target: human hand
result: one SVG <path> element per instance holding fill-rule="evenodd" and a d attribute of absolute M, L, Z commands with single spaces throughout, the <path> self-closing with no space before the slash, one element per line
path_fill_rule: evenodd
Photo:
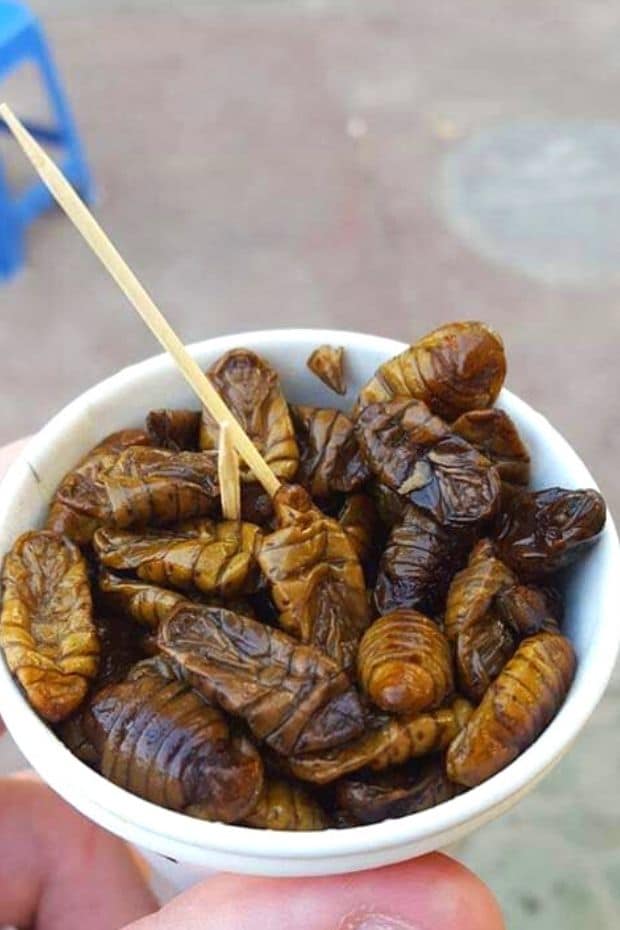
<path fill-rule="evenodd" d="M 463 866 L 441 854 L 432 854 L 412 861 L 380 869 L 348 875 L 306 879 L 264 879 L 222 874 L 195 886 L 169 903 L 158 912 L 129 926 L 125 930 L 276 930 L 423 930 L 503 930 L 504 924 L 498 907 L 488 888 Z"/>
<path fill-rule="evenodd" d="M 466 869 L 444 855 L 434 854 L 394 866 L 350 875 L 313 879 L 263 879 L 221 874 L 196 885 L 159 910 L 136 861 L 124 843 L 84 819 L 31 775 L 0 780 L 0 925 L 35 926 L 40 930 L 120 930 L 257 930 L 420 930 L 503 930 L 504 925 L 497 905 L 487 887 Z M 0 450 L 0 478 L 21 447 L 22 440 Z"/>
<path fill-rule="evenodd" d="M 40 930 L 115 930 L 155 910 L 157 906 L 138 861 L 123 842 L 102 830 L 81 816 L 32 774 L 25 773 L 0 779 L 0 927 L 35 927 Z"/>

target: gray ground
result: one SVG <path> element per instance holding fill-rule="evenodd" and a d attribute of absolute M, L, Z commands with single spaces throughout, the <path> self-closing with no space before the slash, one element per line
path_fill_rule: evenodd
<path fill-rule="evenodd" d="M 248 327 L 294 324 L 348 327 L 409 339 L 449 318 L 489 319 L 506 337 L 510 361 L 509 386 L 548 415 L 590 464 L 612 506 L 618 511 L 620 288 L 620 125 L 617 121 L 619 8 L 616 3 L 474 1 L 463 6 L 444 0 L 254 3 L 43 0 L 33 4 L 44 16 L 76 110 L 99 187 L 98 215 L 186 341 Z M 536 793 L 513 813 L 468 841 L 461 857 L 488 880 L 502 901 L 511 930 L 612 929 L 620 924 L 620 806 L 617 788 L 620 693 L 618 680 L 576 749 Z M 52 213 L 32 229 L 27 270 L 0 291 L 1 442 L 35 429 L 59 407 L 91 383 L 156 350 L 151 339 L 64 219 Z M 38 108 L 30 86 L 21 79 L 6 86 L 5 94 L 29 113 Z M 12 170 L 23 177 L 24 166 L 10 153 Z"/>

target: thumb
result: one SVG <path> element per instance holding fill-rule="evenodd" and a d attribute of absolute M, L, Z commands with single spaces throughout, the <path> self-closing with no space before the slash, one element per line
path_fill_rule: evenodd
<path fill-rule="evenodd" d="M 503 930 L 504 925 L 498 906 L 487 887 L 464 867 L 442 855 L 434 854 L 413 861 L 381 869 L 348 875 L 313 879 L 257 879 L 240 876 L 222 875 L 196 886 L 172 901 L 157 914 L 130 925 L 126 930 L 232 930 L 288 930 L 292 927 L 302 927 L 306 930 Z"/>

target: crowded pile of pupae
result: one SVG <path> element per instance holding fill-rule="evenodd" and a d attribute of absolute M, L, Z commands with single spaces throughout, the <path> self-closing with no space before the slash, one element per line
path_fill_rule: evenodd
<path fill-rule="evenodd" d="M 508 414 L 493 406 L 507 369 L 501 339 L 486 325 L 468 322 L 443 325 L 379 368 L 350 411 L 288 405 L 273 367 L 248 349 L 232 350 L 210 367 L 208 377 L 282 484 L 272 500 L 241 464 L 240 513 L 223 519 L 218 471 L 219 426 L 206 411 L 160 410 L 149 413 L 144 429 L 127 429 L 106 438 L 66 475 L 53 497 L 45 528 L 21 535 L 3 561 L 0 642 L 7 662 L 31 704 L 76 755 L 118 785 L 152 802 L 198 817 L 263 828 L 298 830 L 351 826 L 409 814 L 448 800 L 501 770 L 534 741 L 554 716 L 568 692 L 576 666 L 573 648 L 561 631 L 563 605 L 553 577 L 593 543 L 605 523 L 605 505 L 596 490 L 528 490 L 529 454 Z M 346 392 L 345 355 L 339 347 L 321 346 L 309 358 L 310 368 L 339 394 Z"/>

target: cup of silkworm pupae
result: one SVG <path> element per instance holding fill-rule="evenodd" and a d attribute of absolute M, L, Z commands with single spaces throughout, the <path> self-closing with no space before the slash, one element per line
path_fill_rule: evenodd
<path fill-rule="evenodd" d="M 168 356 L 158 356 L 119 372 L 70 403 L 31 440 L 0 485 L 0 548 L 3 594 L 0 622 L 0 708 L 8 728 L 26 758 L 50 786 L 92 820 L 166 861 L 173 882 L 180 886 L 214 868 L 269 875 L 323 875 L 388 864 L 445 846 L 510 808 L 562 757 L 598 703 L 611 674 L 620 638 L 617 616 L 620 557 L 614 525 L 587 467 L 545 418 L 503 387 L 507 356 L 500 337 L 482 323 L 446 324 L 409 345 L 372 335 L 328 330 L 276 330 L 232 335 L 197 343 L 190 350 L 282 483 L 271 500 L 241 461 L 238 520 L 222 510 L 224 495 L 218 481 L 218 426 L 200 407 Z"/>

